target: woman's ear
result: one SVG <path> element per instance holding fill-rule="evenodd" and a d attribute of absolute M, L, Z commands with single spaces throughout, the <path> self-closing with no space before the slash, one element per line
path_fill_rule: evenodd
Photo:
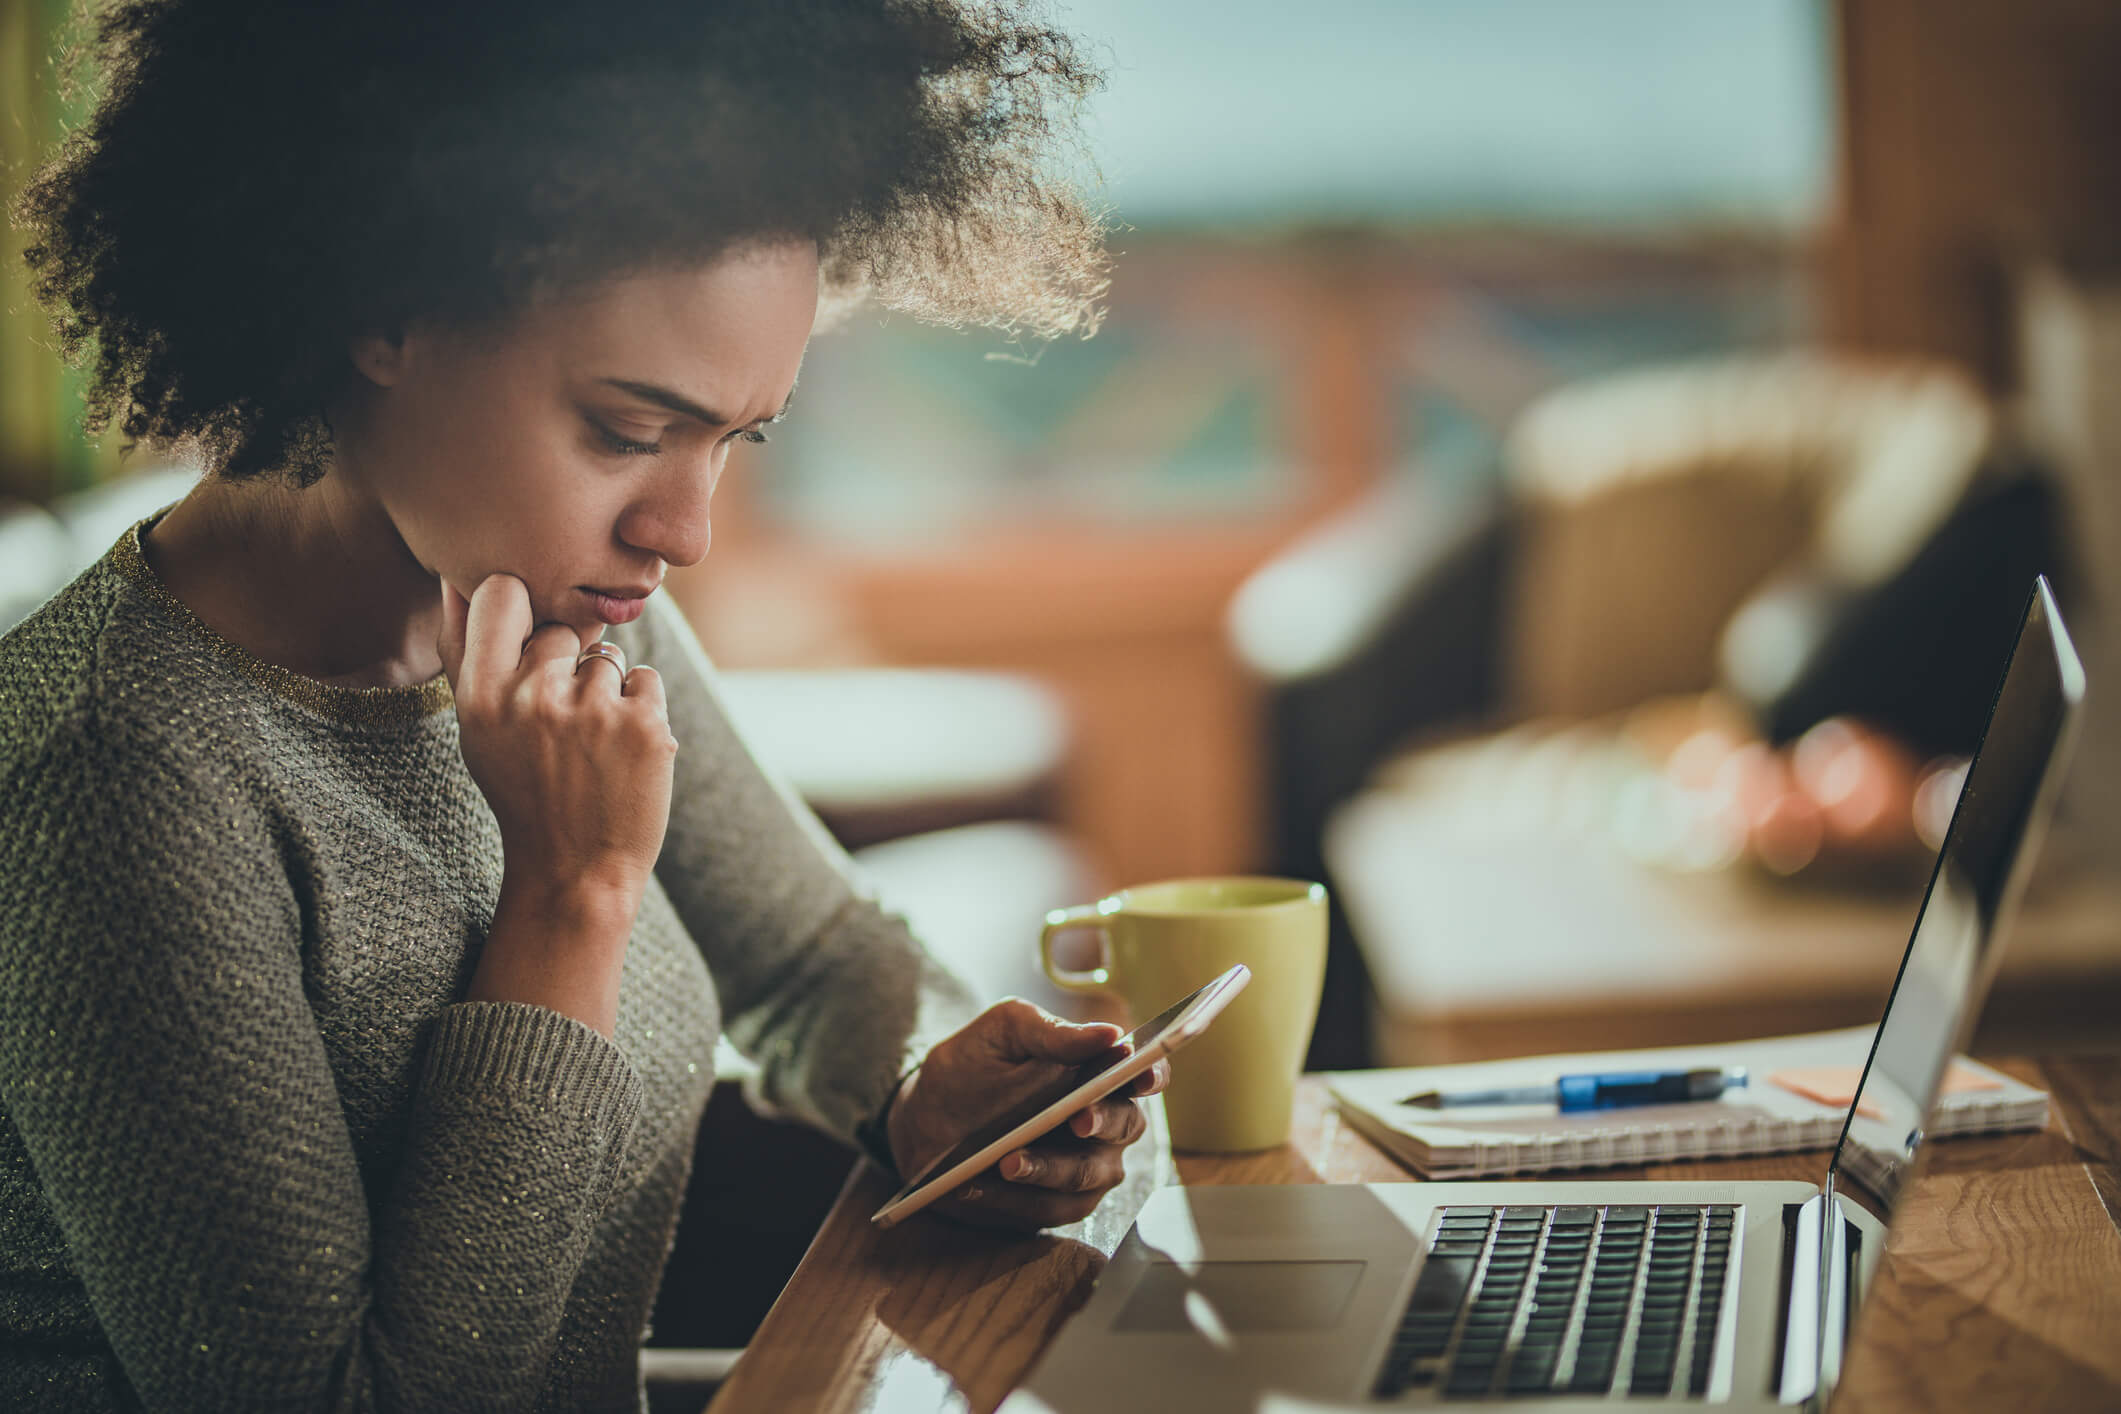
<path fill-rule="evenodd" d="M 349 358 L 357 371 L 372 384 L 386 388 L 395 386 L 403 375 L 406 356 L 406 340 L 402 327 L 389 330 L 359 334 L 348 341 Z"/>

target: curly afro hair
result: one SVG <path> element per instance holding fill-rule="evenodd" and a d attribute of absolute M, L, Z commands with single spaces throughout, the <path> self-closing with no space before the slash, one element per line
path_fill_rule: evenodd
<path fill-rule="evenodd" d="M 305 487 L 325 474 L 331 449 L 322 409 L 348 375 L 347 338 L 421 319 L 477 324 L 632 269 L 703 262 L 750 239 L 807 238 L 818 242 L 829 307 L 866 295 L 931 322 L 979 324 L 1040 338 L 1095 331 L 1107 278 L 1102 223 L 1071 178 L 1082 163 L 1076 114 L 1099 77 L 1070 41 L 1010 0 L 120 0 L 101 15 L 89 46 L 103 85 L 96 108 L 16 201 L 37 296 L 52 310 L 63 353 L 88 367 L 87 429 L 186 450 L 230 479 L 280 471 Z"/>

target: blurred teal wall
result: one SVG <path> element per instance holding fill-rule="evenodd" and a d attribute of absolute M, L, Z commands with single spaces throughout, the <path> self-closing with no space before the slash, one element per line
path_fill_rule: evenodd
<path fill-rule="evenodd" d="M 1054 14 L 1110 68 L 1109 88 L 1090 102 L 1088 123 L 1118 219 L 1137 226 L 1278 224 L 1296 221 L 1520 220 L 1639 224 L 1706 222 L 1803 229 L 1822 217 L 1831 184 L 1834 96 L 1826 0 L 1254 0 L 1057 0 Z"/>

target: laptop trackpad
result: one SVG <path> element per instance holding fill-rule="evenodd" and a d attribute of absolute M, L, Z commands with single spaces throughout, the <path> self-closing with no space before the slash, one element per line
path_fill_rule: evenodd
<path fill-rule="evenodd" d="M 1225 1332 L 1326 1330 L 1336 1325 L 1347 1307 L 1367 1264 L 1359 1260 L 1323 1261 L 1207 1262 L 1190 1269 L 1166 1262 L 1150 1266 L 1111 1327 L 1117 1332 Z"/>

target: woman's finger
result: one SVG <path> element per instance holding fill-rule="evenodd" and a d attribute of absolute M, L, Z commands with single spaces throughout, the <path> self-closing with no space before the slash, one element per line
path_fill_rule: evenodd
<path fill-rule="evenodd" d="M 1104 1192 L 1119 1183 L 1125 1172 L 1120 1147 L 1105 1144 L 1059 1147 L 1049 1144 L 1037 1144 L 1006 1156 L 997 1167 L 1002 1177 L 1010 1183 L 1068 1193 Z"/>
<path fill-rule="evenodd" d="M 485 578 L 474 592 L 467 613 L 465 641 L 459 675 L 459 687 L 480 688 L 505 681 L 514 674 L 520 664 L 525 640 L 532 635 L 533 622 L 528 590 L 519 578 L 498 572 Z"/>
<path fill-rule="evenodd" d="M 536 627 L 523 647 L 520 666 L 525 673 L 547 672 L 561 667 L 570 668 L 581 647 L 579 635 L 571 627 L 557 623 L 547 623 Z"/>
<path fill-rule="evenodd" d="M 972 1025 L 986 1023 L 991 1027 L 990 1040 L 1004 1060 L 1040 1060 L 1071 1064 L 1090 1062 L 1111 1051 L 1123 1032 L 1111 1023 L 1070 1023 L 1022 999 L 1008 999 L 989 1008 Z"/>
<path fill-rule="evenodd" d="M 1108 1099 L 1087 1107 L 1070 1118 L 1069 1130 L 1080 1139 L 1095 1139 L 1108 1144 L 1124 1146 L 1135 1141 L 1146 1131 L 1147 1122 L 1139 1107 L 1130 1100 L 1112 1100 Z"/>
<path fill-rule="evenodd" d="M 668 722 L 667 696 L 660 674 L 650 665 L 637 665 L 627 674 L 623 684 L 623 696 L 632 701 L 638 701 L 652 709 L 661 721 Z"/>
<path fill-rule="evenodd" d="M 608 656 L 600 654 L 577 660 L 571 670 L 579 689 L 601 692 L 614 689 L 616 695 L 623 695 L 626 670 Z"/>
<path fill-rule="evenodd" d="M 1168 1059 L 1159 1059 L 1150 1068 L 1135 1079 L 1127 1093 L 1132 1097 L 1139 1098 L 1160 1092 L 1168 1086 L 1171 1076 L 1171 1067 Z"/>
<path fill-rule="evenodd" d="M 468 601 L 444 578 L 438 576 L 442 598 L 442 618 L 437 644 L 446 675 L 453 686 L 460 681 L 467 632 Z"/>

